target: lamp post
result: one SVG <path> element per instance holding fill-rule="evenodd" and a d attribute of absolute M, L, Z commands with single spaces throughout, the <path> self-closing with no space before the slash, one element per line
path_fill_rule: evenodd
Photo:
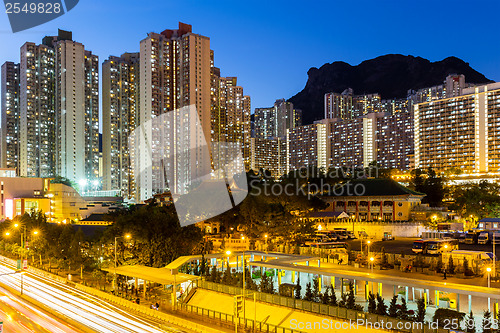
<path fill-rule="evenodd" d="M 493 234 L 492 238 L 493 256 L 493 264 L 492 271 L 494 279 L 496 279 L 496 243 L 495 241 L 496 233 L 495 231 L 491 234 Z"/>
<path fill-rule="evenodd" d="M 245 254 L 245 250 L 243 250 L 242 264 L 243 270 L 242 278 L 243 280 L 243 317 L 246 324 L 246 309 L 245 305 L 246 289 L 245 270 L 246 272 Z M 242 240 L 246 239 L 244 238 L 246 237 L 242 236 Z"/>
<path fill-rule="evenodd" d="M 123 236 L 118 236 L 114 238 L 114 271 L 113 286 L 113 290 L 116 290 L 116 281 L 117 275 L 116 277 L 117 259 L 117 239 L 122 238 L 129 239 L 131 238 L 131 234 L 127 234 Z M 146 288 L 145 282 L 144 284 L 144 288 Z"/>
<path fill-rule="evenodd" d="M 367 255 L 369 255 L 370 251 L 370 246 L 371 242 L 369 239 L 367 242 Z"/>
<path fill-rule="evenodd" d="M 267 244 L 268 240 L 268 236 L 266 233 L 264 236 L 265 240 L 266 250 L 266 255 L 268 252 L 268 242 Z"/>
<path fill-rule="evenodd" d="M 490 279 L 491 271 L 492 271 L 491 267 L 488 267 L 486 268 L 487 272 L 488 275 L 487 276 L 488 288 L 492 287 L 491 286 L 490 281 L 491 283 Z"/>
<path fill-rule="evenodd" d="M 370 257 L 371 268 L 371 272 L 373 275 L 373 267 L 374 261 L 374 257 Z"/>

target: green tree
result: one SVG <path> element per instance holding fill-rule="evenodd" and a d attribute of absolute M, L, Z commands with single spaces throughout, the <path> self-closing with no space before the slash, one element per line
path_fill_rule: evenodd
<path fill-rule="evenodd" d="M 394 295 L 392 299 L 391 300 L 388 311 L 388 316 L 396 318 L 398 315 L 398 307 L 397 303 L 398 295 Z"/>
<path fill-rule="evenodd" d="M 436 267 L 436 271 L 437 273 L 441 273 L 443 270 L 443 265 L 442 256 L 440 255 L 437 260 Z"/>
<path fill-rule="evenodd" d="M 330 304 L 330 291 L 331 287 L 329 286 L 328 285 L 325 289 L 324 293 L 322 294 L 321 301 L 322 303 L 327 305 Z"/>
<path fill-rule="evenodd" d="M 387 306 L 384 301 L 384 300 L 380 294 L 377 294 L 377 302 L 376 313 L 379 315 L 387 315 Z"/>
<path fill-rule="evenodd" d="M 449 274 L 453 274 L 455 273 L 455 269 L 454 262 L 452 256 L 450 256 L 449 259 L 448 264 L 447 271 Z"/>
<path fill-rule="evenodd" d="M 476 326 L 474 316 L 472 310 L 464 320 L 465 328 L 465 332 L 470 333 L 476 333 Z"/>
<path fill-rule="evenodd" d="M 314 297 L 314 295 L 311 287 L 311 283 L 309 281 L 306 285 L 306 289 L 304 297 L 304 300 L 309 301 L 313 301 Z"/>
<path fill-rule="evenodd" d="M 329 301 L 329 305 L 336 306 L 338 305 L 335 289 L 332 287 L 330 287 Z"/>
<path fill-rule="evenodd" d="M 298 275 L 297 277 L 297 281 L 295 289 L 295 298 L 297 299 L 301 299 L 301 290 L 302 288 L 300 282 L 300 276 L 301 275 L 297 274 Z"/>
<path fill-rule="evenodd" d="M 374 314 L 377 312 L 376 309 L 377 307 L 376 298 L 375 294 L 370 291 L 369 293 L 368 300 L 368 312 Z"/>
<path fill-rule="evenodd" d="M 425 320 L 426 311 L 426 307 L 425 303 L 424 298 L 419 298 L 417 301 L 417 311 L 415 317 L 415 321 L 418 322 L 424 322 Z"/>
<path fill-rule="evenodd" d="M 407 320 L 409 319 L 409 315 L 408 313 L 409 311 L 407 306 L 406 299 L 403 297 L 401 300 L 401 305 L 398 312 L 398 318 L 403 320 Z"/>
<path fill-rule="evenodd" d="M 491 312 L 487 310 L 483 312 L 482 327 L 482 332 L 485 333 L 491 333 L 492 331 L 492 319 Z"/>
<path fill-rule="evenodd" d="M 413 177 L 411 183 L 412 187 L 417 191 L 426 194 L 422 201 L 424 203 L 428 203 L 432 207 L 439 207 L 442 203 L 443 199 L 446 194 L 446 191 L 444 186 L 445 180 L 444 178 L 437 175 L 435 171 L 431 167 L 425 171 L 418 169 L 412 171 Z"/>
<path fill-rule="evenodd" d="M 500 205 L 500 185 L 494 183 L 490 183 L 486 181 L 482 181 L 479 183 L 468 183 L 454 186 L 452 189 L 451 196 L 454 200 L 449 208 L 455 210 L 462 216 L 468 217 L 472 215 L 480 219 L 486 217 L 497 217 L 498 212 L 498 205 Z"/>
<path fill-rule="evenodd" d="M 321 293 L 320 292 L 319 277 L 314 277 L 313 280 L 313 299 L 315 302 L 319 298 Z"/>
<path fill-rule="evenodd" d="M 348 309 L 357 309 L 355 298 L 354 285 L 352 282 L 350 282 L 348 288 L 349 292 L 348 293 L 347 299 L 346 306 Z"/>
<path fill-rule="evenodd" d="M 469 266 L 469 262 L 466 257 L 465 259 L 464 257 L 463 266 L 464 275 L 469 276 L 473 275 L 473 271 L 472 271 Z"/>

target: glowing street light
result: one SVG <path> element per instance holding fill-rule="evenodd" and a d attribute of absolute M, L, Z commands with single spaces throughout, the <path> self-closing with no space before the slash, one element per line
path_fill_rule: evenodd
<path fill-rule="evenodd" d="M 115 242 L 114 247 L 114 271 L 113 286 L 113 290 L 117 289 L 116 288 L 116 277 L 117 259 L 117 239 L 121 238 L 130 239 L 132 235 L 128 234 L 123 235 L 125 236 L 118 236 L 114 238 Z M 146 285 L 144 285 L 144 288 L 146 288 Z"/>
<path fill-rule="evenodd" d="M 322 230 L 322 226 L 320 225 L 319 224 L 317 228 L 319 232 L 320 231 Z"/>
<path fill-rule="evenodd" d="M 374 257 L 370 257 L 371 267 L 371 273 L 373 273 L 373 267 L 374 261 Z"/>
<path fill-rule="evenodd" d="M 5 232 L 5 236 L 10 236 L 10 232 L 6 231 L 8 232 Z"/>
<path fill-rule="evenodd" d="M 492 271 L 491 267 L 487 267 L 486 270 L 488 274 L 488 275 L 487 278 L 488 276 L 487 282 L 488 280 L 488 288 L 490 288 L 491 287 L 490 282 L 491 271 Z"/>

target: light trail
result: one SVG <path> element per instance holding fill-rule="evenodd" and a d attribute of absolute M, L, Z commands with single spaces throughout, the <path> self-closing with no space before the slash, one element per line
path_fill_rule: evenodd
<path fill-rule="evenodd" d="M 96 332 L 125 333 L 135 333 L 139 332 L 150 333 L 173 332 L 182 332 L 173 328 L 166 330 L 155 327 L 150 323 L 138 317 L 125 312 L 118 308 L 93 296 L 65 285 L 37 275 L 28 274 L 24 274 L 23 279 L 23 293 L 49 307 L 53 310 L 87 327 Z M 16 290 L 20 290 L 21 280 L 20 274 L 12 274 L 0 276 L 0 284 L 4 284 Z M 15 272 L 15 270 L 0 264 L 0 274 Z M 68 332 L 63 329 L 59 330 L 55 325 L 53 331 L 51 328 L 50 332 Z M 37 315 L 43 317 L 40 311 Z"/>

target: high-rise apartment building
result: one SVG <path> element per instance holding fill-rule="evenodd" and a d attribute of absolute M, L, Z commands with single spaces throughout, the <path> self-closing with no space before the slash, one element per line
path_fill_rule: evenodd
<path fill-rule="evenodd" d="M 328 165 L 336 167 L 363 167 L 363 118 L 356 118 L 352 120 L 326 121 L 327 128 L 328 152 Z"/>
<path fill-rule="evenodd" d="M 99 149 L 99 59 L 97 55 L 92 54 L 92 52 L 85 50 L 84 53 L 84 61 L 85 89 L 84 93 L 85 99 L 85 132 L 84 136 L 85 140 L 85 179 L 99 182 L 100 175 L 99 172 L 99 158 L 100 154 Z"/>
<path fill-rule="evenodd" d="M 56 95 L 55 76 L 55 54 L 52 46 L 27 42 L 21 47 L 20 68 L 20 100 L 19 171 L 20 176 L 35 177 L 54 177 L 56 173 L 56 127 L 55 104 Z"/>
<path fill-rule="evenodd" d="M 266 170 L 269 172 L 271 177 L 277 179 L 284 175 L 287 171 L 287 152 L 286 145 L 287 147 L 286 139 L 280 138 L 267 139 L 257 138 L 251 138 L 251 159 L 250 168 L 255 171 Z"/>
<path fill-rule="evenodd" d="M 19 65 L 12 62 L 5 62 L 1 68 L 1 120 L 2 126 L 1 130 L 0 167 L 14 169 L 19 172 L 19 127 L 20 117 L 19 108 L 20 86 L 20 78 Z"/>
<path fill-rule="evenodd" d="M 410 169 L 410 159 L 414 152 L 414 131 L 413 112 L 397 112 L 393 114 L 387 114 L 383 117 L 377 118 L 376 125 L 376 156 L 377 165 L 382 168 L 395 168 L 401 170 L 406 170 Z"/>
<path fill-rule="evenodd" d="M 102 182 L 104 190 L 121 190 L 122 195 L 127 198 L 133 198 L 135 194 L 134 168 L 131 164 L 131 153 L 135 152 L 133 139 L 130 135 L 136 128 L 136 111 L 139 69 L 139 53 L 125 53 L 119 57 L 111 56 L 102 64 L 102 104 L 103 176 Z"/>
<path fill-rule="evenodd" d="M 353 95 L 353 90 L 349 87 L 340 94 L 332 92 L 330 93 L 326 93 L 324 97 L 325 119 L 352 119 L 371 113 L 381 112 L 381 100 L 379 94 Z"/>
<path fill-rule="evenodd" d="M 258 138 L 272 138 L 277 137 L 284 138 L 287 132 L 286 131 L 302 125 L 302 111 L 299 109 L 295 109 L 292 103 L 287 102 L 283 99 L 277 99 L 273 107 L 267 108 L 256 108 L 254 114 L 254 135 Z"/>
<path fill-rule="evenodd" d="M 461 95 L 453 97 L 439 99 L 428 102 L 417 104 L 414 111 L 415 123 L 415 168 L 432 168 L 439 171 L 451 169 L 460 169 L 464 175 L 471 174 L 498 173 L 500 169 L 500 123 L 499 119 L 500 113 L 500 82 L 486 85 L 461 89 Z"/>
<path fill-rule="evenodd" d="M 268 108 L 256 108 L 254 112 L 254 137 L 263 139 L 266 138 L 270 138 L 275 137 L 276 129 L 276 115 L 274 107 Z"/>
<path fill-rule="evenodd" d="M 220 74 L 217 80 L 218 84 L 215 88 L 216 92 L 213 98 L 211 126 L 212 126 L 212 154 L 213 168 L 216 170 L 222 168 L 230 163 L 233 157 L 224 146 L 238 144 L 241 149 L 243 155 L 244 165 L 233 164 L 237 168 L 249 169 L 250 147 L 250 123 L 251 101 L 250 96 L 244 95 L 242 87 L 237 85 L 237 77 L 220 77 Z"/>
<path fill-rule="evenodd" d="M 73 41 L 71 32 L 59 30 L 58 36 L 46 36 L 40 46 L 27 41 L 21 48 L 20 77 L 20 86 L 19 167 L 21 176 L 36 177 L 47 177 L 62 176 L 79 183 L 98 180 L 99 138 L 99 90 L 98 57 L 85 49 L 83 44 Z"/>
<path fill-rule="evenodd" d="M 287 169 L 287 173 L 304 167 L 313 166 L 320 168 L 326 171 L 327 167 L 327 144 L 326 125 L 322 123 L 313 124 L 297 127 L 288 131 L 286 143 Z"/>
<path fill-rule="evenodd" d="M 167 183 L 164 170 L 168 168 L 172 174 L 168 187 L 173 193 L 184 194 L 190 181 L 210 174 L 210 162 L 206 163 L 207 155 L 207 146 L 211 141 L 211 130 L 212 72 L 212 54 L 209 37 L 193 34 L 191 25 L 180 23 L 177 30 L 166 30 L 161 33 L 150 33 L 140 44 L 139 87 L 139 104 L 136 121 L 144 132 L 137 137 L 135 162 L 137 186 L 136 198 L 140 201 L 150 198 L 154 194 L 166 191 Z M 147 125 L 153 118 L 165 115 L 167 112 L 194 105 L 200 124 L 181 136 L 182 126 L 198 120 L 185 118 L 180 113 L 170 123 L 163 124 L 165 130 L 160 133 L 153 127 Z M 157 142 L 172 150 L 161 153 L 159 149 L 151 151 L 150 147 Z M 188 154 L 174 150 L 181 145 L 195 148 Z M 164 154 L 164 156 L 152 156 L 152 154 Z"/>

